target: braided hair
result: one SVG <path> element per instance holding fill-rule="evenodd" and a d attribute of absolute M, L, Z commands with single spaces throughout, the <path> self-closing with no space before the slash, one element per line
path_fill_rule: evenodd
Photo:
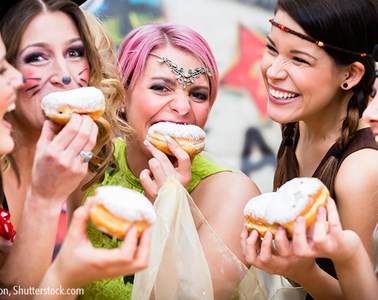
<path fill-rule="evenodd" d="M 353 87 L 353 94 L 347 105 L 346 116 L 341 125 L 340 135 L 332 149 L 335 155 L 330 155 L 326 162 L 321 166 L 317 177 L 327 186 L 334 197 L 334 182 L 340 163 L 340 155 L 357 130 L 361 116 L 367 106 L 369 97 L 372 92 L 375 79 L 375 62 L 372 53 L 374 48 L 378 52 L 378 47 L 374 47 L 378 42 L 378 4 L 376 0 L 320 0 L 316 1 L 310 0 L 278 0 L 275 11 L 281 10 L 285 12 L 302 27 L 306 34 L 323 42 L 349 51 L 340 51 L 325 47 L 323 48 L 334 60 L 337 65 L 346 66 L 354 62 L 359 62 L 365 67 L 365 72 L 359 83 Z M 294 177 L 299 176 L 299 165 L 295 153 L 295 143 L 299 134 L 299 128 L 298 123 L 282 124 L 282 145 L 274 178 L 274 190 L 290 179 L 287 170 L 291 169 Z M 350 53 L 351 51 L 369 54 L 365 56 L 360 56 Z"/>

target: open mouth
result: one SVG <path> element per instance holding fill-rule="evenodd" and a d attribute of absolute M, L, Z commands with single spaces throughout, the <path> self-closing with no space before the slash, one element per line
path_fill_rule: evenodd
<path fill-rule="evenodd" d="M 152 125 L 159 123 L 170 123 L 182 125 L 189 125 L 189 123 L 186 123 L 177 121 L 165 120 L 158 120 L 160 121 L 153 122 Z"/>
<path fill-rule="evenodd" d="M 271 88 L 270 90 L 269 88 L 269 94 L 275 98 L 281 100 L 285 100 L 292 99 L 300 95 L 296 93 L 291 93 L 278 91 Z"/>

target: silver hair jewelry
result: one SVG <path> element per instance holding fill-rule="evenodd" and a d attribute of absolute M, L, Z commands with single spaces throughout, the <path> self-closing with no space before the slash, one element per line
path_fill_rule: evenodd
<path fill-rule="evenodd" d="M 62 81 L 64 85 L 69 85 L 67 84 L 71 83 L 71 77 L 69 76 L 63 76 L 62 79 Z"/>
<path fill-rule="evenodd" d="M 187 73 L 184 73 L 184 68 L 180 68 L 174 63 L 170 60 L 168 58 L 162 57 L 154 53 L 151 52 L 148 54 L 158 57 L 157 62 L 161 63 L 165 63 L 171 70 L 175 75 L 175 77 L 180 84 L 181 84 L 183 89 L 184 89 L 188 86 L 195 83 L 195 78 L 197 78 L 202 74 L 206 74 L 210 77 L 212 77 L 212 73 L 211 72 L 208 68 L 204 67 L 197 67 L 193 70 L 189 69 Z"/>

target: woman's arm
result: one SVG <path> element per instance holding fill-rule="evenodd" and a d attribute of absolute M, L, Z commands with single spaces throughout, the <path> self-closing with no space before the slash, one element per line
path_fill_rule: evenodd
<path fill-rule="evenodd" d="M 334 263 L 336 271 L 344 298 L 345 299 L 375 299 L 378 294 L 378 282 L 374 272 L 373 266 L 359 236 L 354 231 L 348 230 L 343 230 L 340 221 L 339 215 L 335 204 L 333 200 L 329 198 L 327 204 L 327 212 L 323 207 L 319 208 L 317 222 L 315 223 L 314 232 L 308 248 L 305 251 L 305 255 L 311 255 L 314 257 L 329 257 Z M 298 230 L 299 240 L 306 241 L 304 224 L 298 224 Z"/>
<path fill-rule="evenodd" d="M 62 129 L 49 121 L 45 122 L 37 147 L 32 170 L 32 181 L 26 197 L 14 244 L 0 271 L 0 279 L 3 285 L 7 286 L 20 285 L 24 287 L 37 287 L 44 274 L 51 263 L 53 250 L 58 226 L 58 220 L 62 205 L 69 195 L 79 184 L 88 171 L 88 165 L 83 163 L 79 154 L 82 149 L 91 150 L 95 144 L 97 133 L 97 126 L 90 118 L 73 115 L 69 123 Z"/>
<path fill-rule="evenodd" d="M 337 208 L 343 228 L 356 232 L 360 238 L 371 260 L 375 265 L 374 247 L 372 237 L 378 218 L 378 151 L 370 149 L 365 149 L 356 152 L 347 157 L 342 164 L 337 175 L 335 183 L 335 189 L 337 200 Z"/>
<path fill-rule="evenodd" d="M 45 275 L 39 288 L 42 289 L 55 289 L 64 292 L 54 295 L 50 295 L 34 297 L 33 300 L 42 299 L 72 299 L 76 296 L 68 294 L 68 289 L 75 289 L 93 281 L 133 274 L 147 267 L 150 248 L 150 229 L 145 230 L 138 243 L 137 231 L 135 227 L 129 230 L 121 247 L 114 249 L 108 249 L 94 248 L 88 239 L 86 233 L 87 225 L 91 203 L 89 198 L 85 205 L 78 208 L 74 213 L 66 238 L 58 255 Z"/>
<path fill-rule="evenodd" d="M 228 299 L 240 282 L 248 266 L 242 268 L 239 266 L 247 265 L 240 243 L 240 232 L 243 227 L 243 212 L 245 205 L 251 197 L 261 194 L 256 185 L 247 177 L 243 175 L 230 172 L 221 172 L 206 178 L 192 191 L 191 196 L 205 218 L 218 237 L 227 248 L 232 252 L 232 256 L 223 250 L 221 252 L 221 247 L 214 242 L 213 234 L 206 224 L 201 223 L 197 224 L 199 237 L 208 263 L 212 279 L 214 295 L 214 299 Z M 231 259 L 234 254 L 239 260 Z"/>

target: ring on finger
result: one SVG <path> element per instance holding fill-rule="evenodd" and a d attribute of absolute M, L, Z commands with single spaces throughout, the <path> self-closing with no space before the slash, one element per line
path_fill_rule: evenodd
<path fill-rule="evenodd" d="M 89 151 L 88 152 L 84 151 L 80 151 L 80 155 L 82 159 L 82 162 L 87 163 L 92 159 L 93 155 L 93 153 Z"/>

